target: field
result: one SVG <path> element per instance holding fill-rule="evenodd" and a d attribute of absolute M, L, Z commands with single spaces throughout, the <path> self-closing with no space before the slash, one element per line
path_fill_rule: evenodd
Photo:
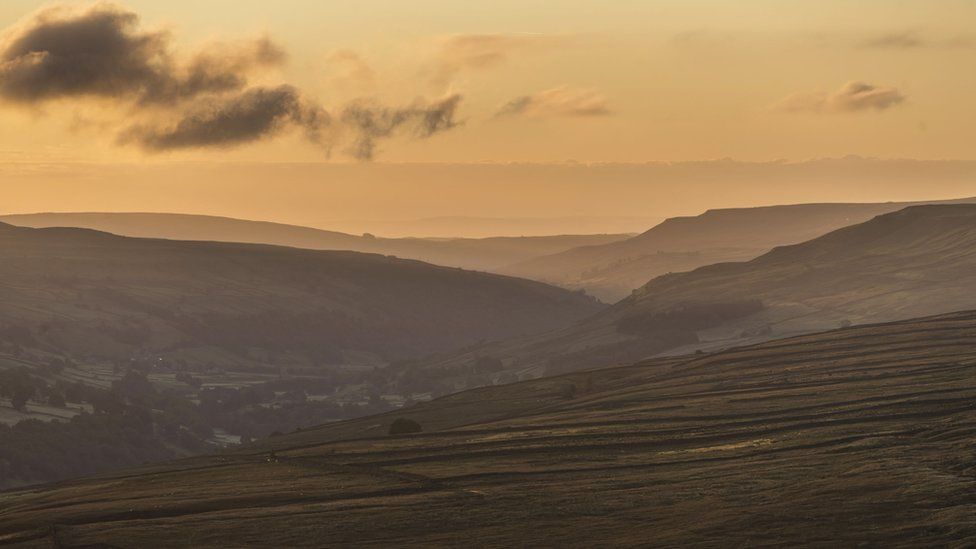
<path fill-rule="evenodd" d="M 543 545 L 593 546 L 611 538 L 623 545 L 755 546 L 760 545 L 972 545 L 976 534 L 976 313 L 962 313 L 917 321 L 853 328 L 706 355 L 669 359 L 469 391 L 380 416 L 338 423 L 265 440 L 218 456 L 192 459 L 79 481 L 0 494 L 0 545 L 143 547 L 164 542 L 168 546 L 380 546 L 448 543 L 480 546 Z M 390 421 L 402 415 L 420 422 L 424 434 L 386 436 Z"/>

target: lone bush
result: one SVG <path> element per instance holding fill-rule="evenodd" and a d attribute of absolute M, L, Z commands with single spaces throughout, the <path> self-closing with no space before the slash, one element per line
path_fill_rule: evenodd
<path fill-rule="evenodd" d="M 393 421 L 389 428 L 388 434 L 393 435 L 409 434 L 422 432 L 422 428 L 420 424 L 413 420 L 405 418 L 398 418 Z"/>

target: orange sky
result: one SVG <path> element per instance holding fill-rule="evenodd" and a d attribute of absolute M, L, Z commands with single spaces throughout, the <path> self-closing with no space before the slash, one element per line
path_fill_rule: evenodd
<path fill-rule="evenodd" d="M 53 164 L 47 165 L 8 163 L 0 168 L 5 194 L 0 213 L 24 213 L 42 211 L 153 211 L 209 214 L 302 224 L 355 233 L 366 232 L 394 236 L 472 236 L 643 231 L 664 217 L 697 214 L 709 208 L 813 202 L 857 201 L 862 202 L 905 201 L 976 196 L 976 162 L 892 161 L 851 158 L 795 163 L 741 163 L 730 161 L 633 164 L 517 164 L 273 163 Z M 416 224 L 413 220 L 446 216 L 503 219 L 506 223 L 461 219 Z"/>
<path fill-rule="evenodd" d="M 6 210 L 51 207 L 45 209 L 120 207 L 150 210 L 162 208 L 158 195 L 138 193 L 139 181 L 120 191 L 104 179 L 72 199 L 49 193 L 78 162 L 134 172 L 136 179 L 175 170 L 201 189 L 235 176 L 238 163 L 349 163 L 371 155 L 375 163 L 645 162 L 732 158 L 744 161 L 792 160 L 858 155 L 888 158 L 975 160 L 976 70 L 976 3 L 967 0 L 893 1 L 703 0 L 467 0 L 363 0 L 355 2 L 232 0 L 130 0 L 116 4 L 116 12 L 137 16 L 125 30 L 129 38 L 164 36 L 152 66 L 185 87 L 190 70 L 201 57 L 241 78 L 240 86 L 148 102 L 144 79 L 125 89 L 37 87 L 32 58 L 12 45 L 32 37 L 43 18 L 69 20 L 90 15 L 91 3 L 67 3 L 74 9 L 38 17 L 42 1 L 6 0 L 0 6 L 0 27 L 6 29 L 0 69 L 0 159 L 9 165 L 0 180 Z M 483 191 L 449 195 L 468 204 L 431 200 L 401 212 L 369 194 L 389 173 L 369 170 L 355 183 L 330 182 L 331 199 L 348 201 L 348 218 L 394 219 L 456 214 L 497 216 L 509 211 L 497 206 L 512 197 Z M 288 109 L 265 134 L 235 142 L 206 143 L 207 128 L 190 135 L 175 133 L 181 120 L 195 119 L 238 97 L 254 103 L 253 89 L 287 90 Z M 716 199 L 674 198 L 675 206 L 597 206 L 591 215 L 654 216 L 712 206 Z M 808 200 L 886 198 L 880 189 L 862 190 L 853 175 L 845 189 L 802 188 L 781 197 Z M 370 139 L 363 139 L 364 121 L 348 117 L 349 105 L 367 105 L 371 117 L 408 112 L 408 122 L 385 133 L 369 118 Z M 576 204 L 548 210 L 533 197 L 532 208 L 512 208 L 510 216 L 584 215 Z M 267 39 L 282 56 L 267 61 L 248 58 L 257 39 Z M 165 208 L 230 213 L 223 203 L 169 203 Z M 581 204 L 594 204 L 602 179 L 578 184 Z M 765 202 L 769 198 L 744 187 L 722 203 Z M 242 207 L 238 214 L 312 221 L 312 214 L 266 214 Z M 24 189 L 23 170 L 35 170 L 38 191 Z M 434 108 L 450 114 L 438 125 L 425 127 Z M 669 182 L 655 183 L 654 200 L 667 200 Z M 281 184 L 275 170 L 259 170 L 268 179 L 253 186 Z M 936 187 L 931 192 L 976 194 L 976 189 Z M 926 191 L 919 189 L 893 188 L 890 199 Z M 334 205 L 321 205 L 322 219 L 337 219 Z M 184 170 L 187 162 L 209 164 L 208 170 Z M 429 176 L 411 171 L 418 184 Z"/>

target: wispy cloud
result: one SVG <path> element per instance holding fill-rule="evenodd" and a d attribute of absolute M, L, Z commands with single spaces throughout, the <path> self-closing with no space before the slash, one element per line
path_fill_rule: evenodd
<path fill-rule="evenodd" d="M 787 97 L 776 104 L 775 109 L 788 112 L 847 113 L 872 110 L 879 111 L 887 110 L 904 102 L 906 97 L 901 91 L 894 87 L 880 86 L 854 81 L 846 84 L 839 89 L 831 93 L 821 92 L 798 93 Z"/>
<path fill-rule="evenodd" d="M 906 50 L 913 50 L 929 48 L 951 49 L 970 48 L 976 47 L 976 35 L 971 33 L 955 34 L 927 32 L 916 30 L 905 30 L 884 33 L 872 36 L 859 43 L 859 47 L 871 49 Z"/>
<path fill-rule="evenodd" d="M 330 71 L 333 75 L 333 80 L 339 85 L 344 86 L 367 87 L 374 86 L 376 79 L 376 73 L 363 57 L 353 50 L 341 49 L 330 53 L 327 59 Z"/>
<path fill-rule="evenodd" d="M 398 131 L 406 131 L 418 138 L 427 138 L 447 130 L 457 127 L 456 113 L 462 97 L 456 93 L 433 103 L 419 102 L 411 106 L 400 108 L 388 108 L 367 103 L 354 104 L 344 108 L 338 118 L 343 127 L 352 129 L 354 135 L 352 144 L 348 151 L 357 158 L 370 161 L 374 157 L 378 140 L 394 135 Z"/>
<path fill-rule="evenodd" d="M 460 72 L 491 69 L 503 65 L 516 57 L 550 49 L 569 43 L 573 39 L 565 35 L 525 34 L 512 34 L 497 33 L 493 34 L 461 34 L 445 36 L 439 39 L 432 79 L 436 85 L 448 85 Z"/>
<path fill-rule="evenodd" d="M 593 90 L 564 87 L 559 87 L 515 98 L 503 105 L 496 114 L 497 117 L 511 117 L 515 116 L 540 117 L 562 116 L 567 117 L 589 117 L 606 116 L 612 113 L 604 96 Z"/>
<path fill-rule="evenodd" d="M 724 48 L 738 41 L 741 37 L 731 32 L 708 29 L 692 29 L 679 32 L 673 35 L 670 40 L 671 44 L 680 48 L 699 49 L 703 49 Z"/>
<path fill-rule="evenodd" d="M 874 36 L 862 42 L 861 46 L 866 48 L 887 49 L 913 49 L 927 47 L 932 45 L 929 41 L 925 39 L 916 31 L 901 31 L 899 32 L 890 32 Z"/>

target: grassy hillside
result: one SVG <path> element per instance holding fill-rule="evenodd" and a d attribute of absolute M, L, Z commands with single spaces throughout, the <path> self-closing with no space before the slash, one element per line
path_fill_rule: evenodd
<path fill-rule="evenodd" d="M 599 309 L 598 305 L 585 297 L 539 283 L 360 253 L 312 251 L 266 246 L 136 239 L 79 229 L 29 229 L 0 224 L 0 326 L 17 327 L 25 346 L 56 349 L 71 356 L 128 360 L 139 355 L 178 356 L 186 360 L 236 364 L 316 365 L 345 362 L 351 353 L 363 353 L 387 360 L 456 348 L 476 342 L 538 331 L 572 322 Z"/>
<path fill-rule="evenodd" d="M 894 320 L 976 307 L 976 296 L 972 292 L 976 278 L 976 205 L 938 205 L 909 207 L 801 244 L 778 248 L 749 262 L 712 265 L 690 272 L 661 277 L 650 282 L 625 301 L 609 316 L 616 318 L 640 318 L 696 303 L 716 303 L 739 299 L 757 299 L 763 302 L 763 311 L 721 323 L 709 337 L 736 337 L 735 331 L 763 332 L 767 335 L 783 335 L 831 328 L 844 324 Z"/>
<path fill-rule="evenodd" d="M 853 323 L 884 322 L 976 307 L 976 253 L 976 205 L 952 205 L 915 206 L 842 229 L 801 244 L 777 248 L 751 261 L 711 265 L 688 272 L 659 276 L 617 304 L 577 324 L 548 333 L 490 344 L 417 366 L 461 383 L 470 376 L 470 365 L 483 356 L 494 357 L 507 367 L 491 379 L 535 376 L 600 365 L 623 364 L 662 353 L 687 353 L 699 349 L 710 350 L 829 329 Z"/>
<path fill-rule="evenodd" d="M 267 244 L 323 250 L 344 250 L 389 255 L 441 265 L 491 271 L 503 266 L 541 256 L 557 253 L 580 246 L 601 245 L 626 239 L 631 235 L 558 235 L 554 236 L 432 239 L 420 238 L 387 238 L 353 235 L 301 226 L 200 215 L 145 213 L 41 213 L 0 216 L 0 221 L 19 226 L 39 228 L 56 227 L 73 227 L 88 228 L 120 235 L 137 237 Z"/>
<path fill-rule="evenodd" d="M 976 428 L 976 313 L 962 313 L 914 321 L 852 328 L 700 356 L 665 359 L 465 392 L 401 411 L 282 436 L 215 457 L 186 460 L 96 478 L 0 494 L 0 543 L 25 547 L 75 546 L 209 546 L 220 547 L 461 545 L 510 546 L 688 545 L 967 546 L 976 543 L 975 501 L 976 463 L 971 440 Z M 413 419 L 425 429 L 421 434 L 389 436 L 384 433 L 398 416 Z"/>
<path fill-rule="evenodd" d="M 541 331 L 574 322 L 603 308 L 588 297 L 536 282 L 354 252 L 316 251 L 259 245 L 136 239 L 81 229 L 34 229 L 0 225 L 0 487 L 65 478 L 170 457 L 207 452 L 226 443 L 391 409 L 452 390 L 435 377 L 405 376 L 390 363 L 501 338 Z"/>
<path fill-rule="evenodd" d="M 775 247 L 803 242 L 843 227 L 863 222 L 882 214 L 900 210 L 912 204 L 906 203 L 885 203 L 881 204 L 814 204 L 711 210 L 698 216 L 669 219 L 642 234 L 626 240 L 599 245 L 586 246 L 524 261 L 501 270 L 508 274 L 544 281 L 570 288 L 580 288 L 608 302 L 614 302 L 627 296 L 635 289 L 657 276 L 672 272 L 681 272 L 716 263 L 753 259 Z"/>

